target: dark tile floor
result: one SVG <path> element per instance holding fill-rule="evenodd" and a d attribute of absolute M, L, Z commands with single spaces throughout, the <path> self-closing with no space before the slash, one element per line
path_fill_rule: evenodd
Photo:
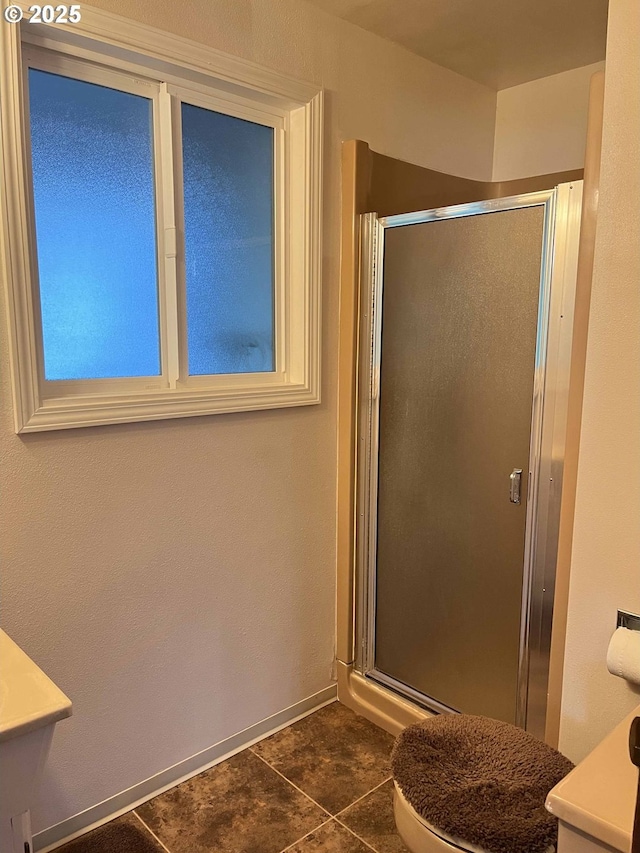
<path fill-rule="evenodd" d="M 142 805 L 134 811 L 57 849 L 56 853 L 200 853 L 284 853 L 407 853 L 394 827 L 389 759 L 393 737 L 335 702 Z"/>

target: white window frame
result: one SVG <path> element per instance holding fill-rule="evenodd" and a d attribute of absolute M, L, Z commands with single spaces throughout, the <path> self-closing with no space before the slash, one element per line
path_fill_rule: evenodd
<path fill-rule="evenodd" d="M 0 24 L 0 153 L 4 193 L 0 212 L 16 433 L 320 403 L 320 268 L 322 121 L 322 88 L 295 80 L 177 36 L 83 5 L 80 24 Z M 28 122 L 26 67 L 36 67 L 151 97 L 154 105 L 154 127 L 161 376 L 126 379 L 45 381 L 39 302 Z M 180 101 L 273 127 L 274 131 L 274 372 L 189 377 L 187 373 L 184 252 L 181 221 L 182 188 Z M 169 160 L 174 165 L 170 171 L 161 166 Z M 28 4 L 19 3 L 27 16 Z"/>

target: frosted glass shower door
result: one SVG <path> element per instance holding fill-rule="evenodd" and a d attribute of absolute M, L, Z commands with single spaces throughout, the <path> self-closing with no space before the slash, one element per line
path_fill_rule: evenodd
<path fill-rule="evenodd" d="M 375 616 L 375 670 L 452 709 L 516 722 L 529 461 L 545 210 L 538 205 L 385 228 L 379 386 Z M 520 503 L 512 502 L 510 474 L 522 468 Z"/>

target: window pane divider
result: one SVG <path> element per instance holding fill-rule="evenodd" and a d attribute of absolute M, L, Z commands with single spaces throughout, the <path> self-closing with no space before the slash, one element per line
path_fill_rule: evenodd
<path fill-rule="evenodd" d="M 156 171 L 158 188 L 158 221 L 157 225 L 159 248 L 159 299 L 161 334 L 161 350 L 163 370 L 170 388 L 176 389 L 180 374 L 178 299 L 178 244 L 176 222 L 176 196 L 173 171 L 174 157 L 172 109 L 172 98 L 166 83 L 161 83 L 158 98 L 156 129 Z"/>
<path fill-rule="evenodd" d="M 179 351 L 178 356 L 180 367 L 178 388 L 185 388 L 189 378 L 186 282 L 185 231 L 183 154 L 181 98 L 173 86 L 167 84 L 167 91 L 171 98 L 173 138 L 173 176 L 175 191 L 175 220 L 178 226 L 180 238 L 179 244 L 180 250 L 177 265 L 176 294 L 177 298 L 177 314 L 176 319 Z"/>

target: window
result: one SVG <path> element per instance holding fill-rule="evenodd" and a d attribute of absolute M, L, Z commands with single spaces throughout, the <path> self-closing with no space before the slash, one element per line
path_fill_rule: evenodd
<path fill-rule="evenodd" d="M 321 91 L 172 36 L 93 10 L 83 10 L 82 24 L 56 28 L 40 25 L 6 26 L 2 34 L 5 63 L 1 76 L 3 176 L 7 191 L 2 213 L 17 432 L 307 404 L 319 402 L 319 267 Z M 110 31 L 108 40 L 94 35 Z"/>
<path fill-rule="evenodd" d="M 161 375 L 157 287 L 154 170 L 152 117 L 153 101 L 147 96 L 40 70 L 30 66 L 28 74 L 31 159 L 45 382 Z"/>

